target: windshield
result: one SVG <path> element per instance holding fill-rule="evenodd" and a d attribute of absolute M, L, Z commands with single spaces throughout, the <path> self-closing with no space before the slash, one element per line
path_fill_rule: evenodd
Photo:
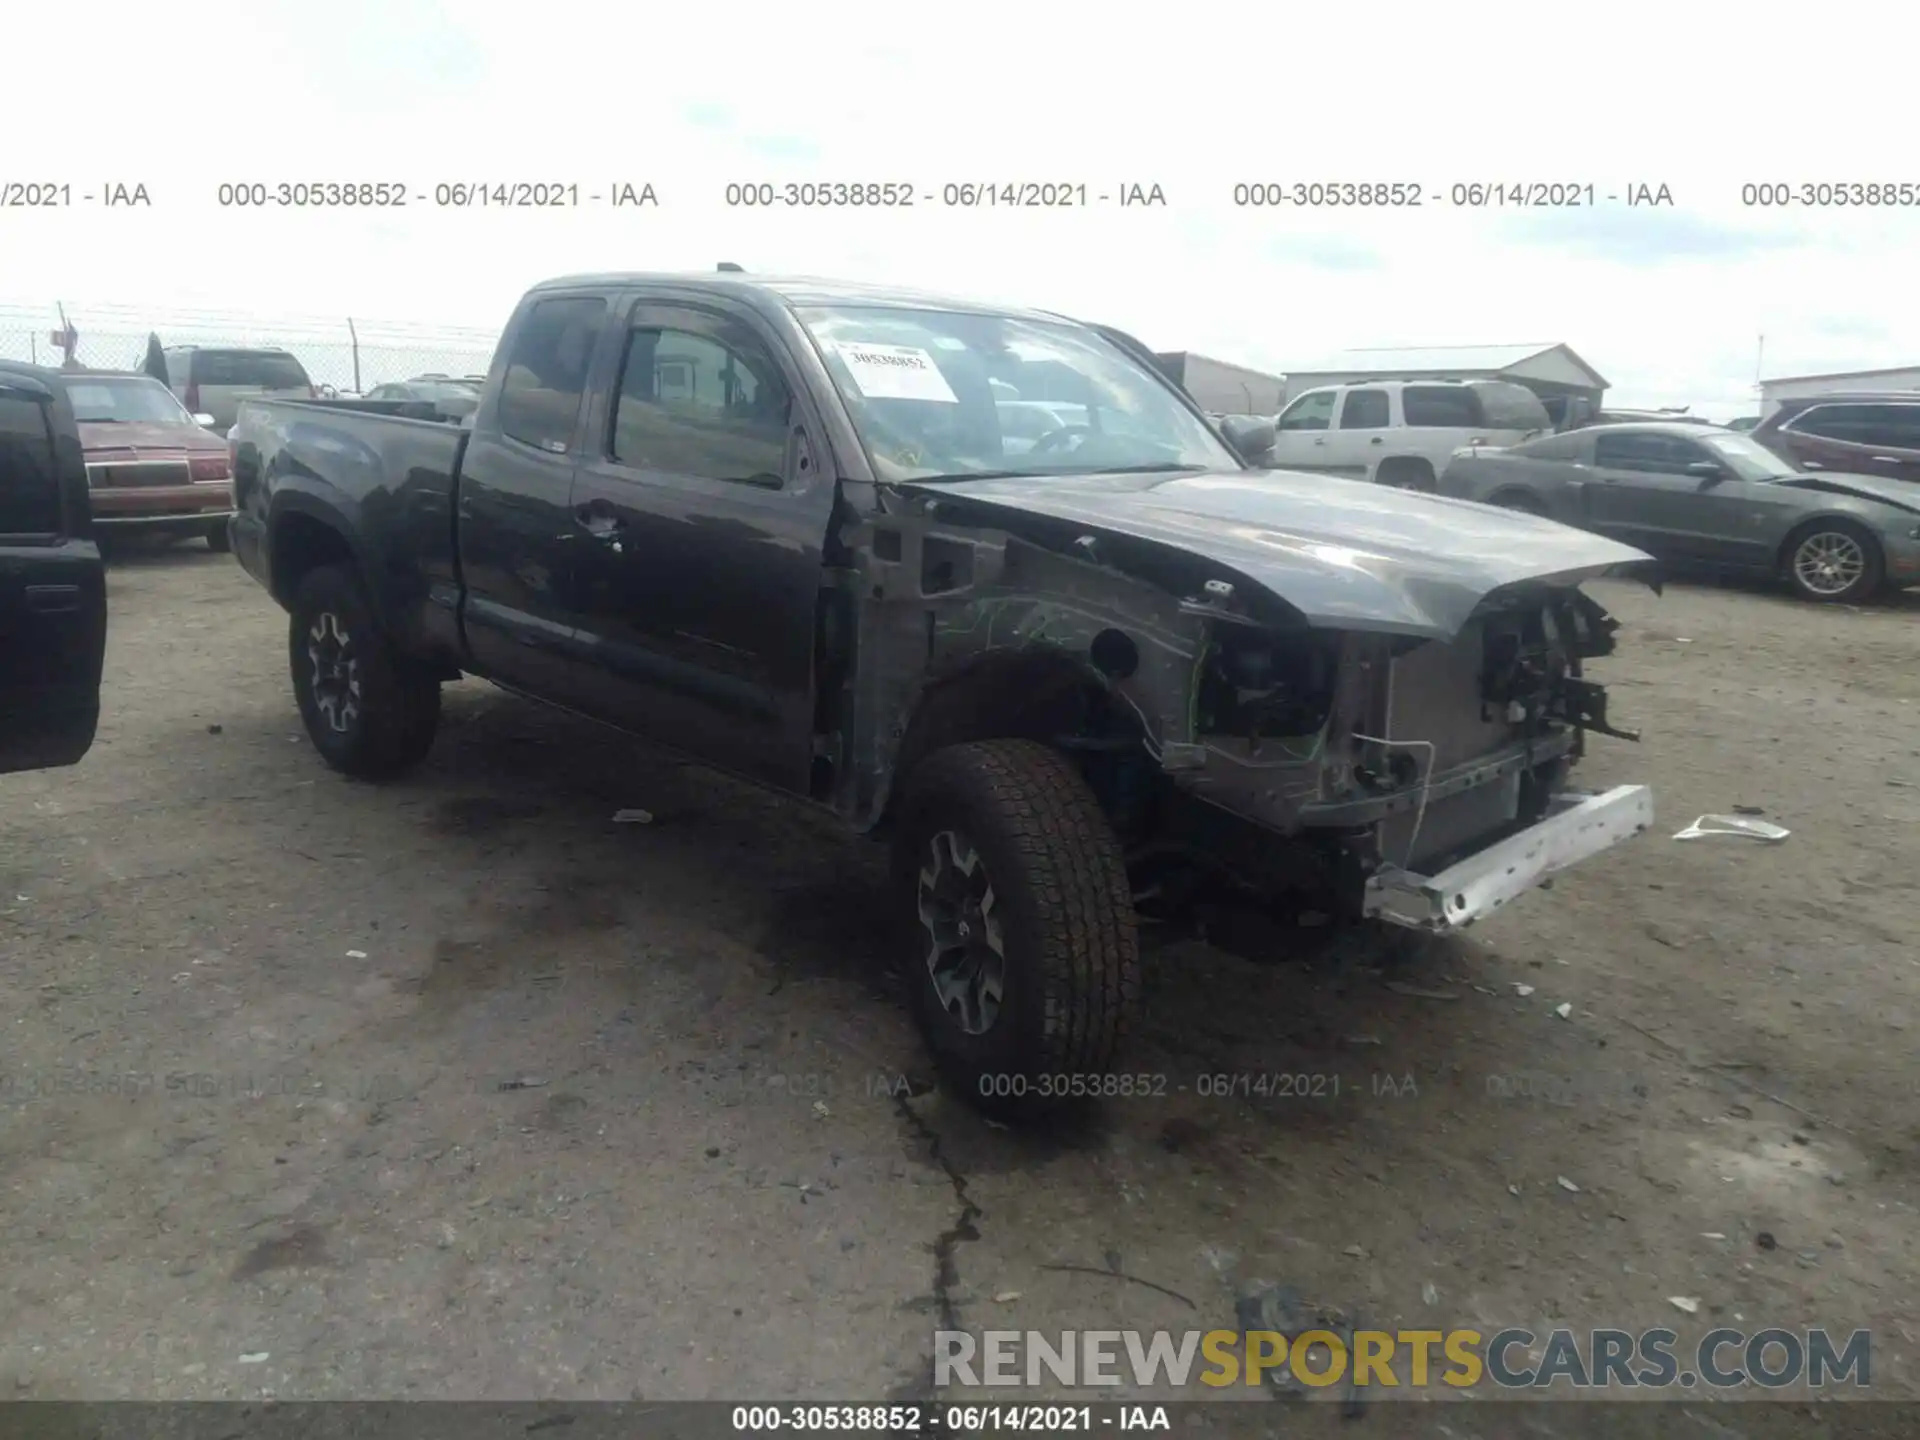
<path fill-rule="evenodd" d="M 194 424 L 192 416 L 168 389 L 155 380 L 142 377 L 95 377 L 68 381 L 65 386 L 76 421 L 88 423 L 131 423 Z"/>
<path fill-rule="evenodd" d="M 1096 334 L 1076 326 L 1000 315 L 883 307 L 812 307 L 799 311 L 847 405 L 876 473 L 884 480 L 959 479 L 983 475 L 1062 475 L 1112 471 L 1241 469 L 1240 463 L 1160 379 Z"/>
<path fill-rule="evenodd" d="M 1699 436 L 1700 440 L 1725 460 L 1740 478 L 1753 481 L 1784 479 L 1801 473 L 1796 467 L 1743 434 L 1727 433 Z"/>

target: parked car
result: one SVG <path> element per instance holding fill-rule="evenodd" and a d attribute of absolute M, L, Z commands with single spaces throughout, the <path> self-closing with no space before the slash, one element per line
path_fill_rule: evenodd
<path fill-rule="evenodd" d="M 190 414 L 164 385 L 144 374 L 115 372 L 62 372 L 61 381 L 76 421 L 84 452 L 94 523 L 98 531 L 136 530 L 151 534 L 199 534 L 215 552 L 229 549 L 227 525 L 233 513 L 230 458 L 226 441 L 206 427 L 207 416 Z"/>
<path fill-rule="evenodd" d="M 284 349 L 176 346 L 164 348 L 169 386 L 190 412 L 209 415 L 212 428 L 223 435 L 233 423 L 241 401 L 250 398 L 318 398 L 319 391 L 298 359 Z"/>
<path fill-rule="evenodd" d="M 1704 417 L 1690 415 L 1684 411 L 1670 410 L 1634 410 L 1607 409 L 1594 412 L 1591 416 L 1564 428 L 1571 429 L 1600 425 L 1635 423 L 1670 423 L 1721 428 L 1718 423 Z"/>
<path fill-rule="evenodd" d="M 820 806 L 893 847 L 902 956 L 925 1037 L 944 1075 L 977 1105 L 1018 1111 L 1068 1099 L 1114 1066 L 1140 998 L 1134 895 L 1233 886 L 1275 908 L 1304 892 L 1340 916 L 1451 932 L 1648 826 L 1652 801 L 1641 785 L 1583 793 L 1568 778 L 1589 731 L 1611 734 L 1604 691 L 1581 667 L 1611 649 L 1613 624 L 1579 582 L 1648 557 L 1630 547 L 1530 517 L 1351 482 L 1248 470 L 1165 375 L 1091 328 L 1061 318 L 867 287 L 725 275 L 583 277 L 538 285 L 515 310 L 479 410 L 462 426 L 298 402 L 247 402 L 235 430 L 238 558 L 288 612 L 292 688 L 308 734 L 326 763 L 351 776 L 392 777 L 423 758 L 438 726 L 441 683 L 466 673 L 577 711 Z M 1029 394 L 1079 389 L 1089 425 L 1045 454 L 1005 448 L 995 394 Z M 1227 420 L 1221 429 L 1257 451 L 1271 423 Z"/>
<path fill-rule="evenodd" d="M 103 563 L 93 536 L 81 439 L 58 371 L 0 360 L 0 774 L 72 765 L 89 753 L 97 731 L 107 618 Z"/>
<path fill-rule="evenodd" d="M 479 402 L 479 392 L 469 384 L 440 378 L 419 378 L 412 380 L 382 384 L 367 392 L 363 398 L 375 401 L 419 402 L 429 405 L 449 418 L 460 418 L 476 409 Z"/>
<path fill-rule="evenodd" d="M 1857 603 L 1885 588 L 1920 584 L 1920 489 L 1875 476 L 1803 471 L 1747 436 L 1677 423 L 1602 426 L 1535 440 L 1502 451 L 1461 455 L 1443 473 L 1440 493 L 1547 516 L 1632 545 L 1669 561 L 1784 578 L 1806 600 Z"/>
<path fill-rule="evenodd" d="M 1908 482 L 1920 481 L 1920 391 L 1826 395 L 1785 400 L 1751 432 L 1755 440 L 1804 469 L 1875 475 Z"/>
<path fill-rule="evenodd" d="M 1539 398 L 1520 384 L 1494 380 L 1440 381 L 1372 380 L 1317 388 L 1300 394 L 1278 417 L 1270 462 L 1275 468 L 1343 475 L 1407 489 L 1431 491 L 1453 452 L 1464 446 L 1507 446 L 1551 429 L 1552 422 Z"/>

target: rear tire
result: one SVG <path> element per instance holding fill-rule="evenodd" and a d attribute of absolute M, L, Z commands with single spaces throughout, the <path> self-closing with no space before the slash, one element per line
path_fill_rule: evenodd
<path fill-rule="evenodd" d="M 915 1014 L 937 1068 L 969 1102 L 987 1113 L 1025 1118 L 1099 1096 L 1126 1093 L 1111 1068 L 1139 1005 L 1140 963 L 1131 893 L 1121 848 L 1090 787 L 1064 755 L 1027 740 L 995 740 L 954 746 L 934 753 L 910 775 L 897 838 L 896 864 L 912 946 L 907 964 Z"/>
<path fill-rule="evenodd" d="M 221 520 L 207 530 L 205 536 L 208 549 L 217 554 L 225 554 L 231 552 L 231 543 L 227 520 Z"/>
<path fill-rule="evenodd" d="M 1383 462 L 1376 473 L 1378 483 L 1392 487 L 1430 494 L 1437 493 L 1438 485 L 1434 468 L 1423 459 L 1397 457 Z"/>
<path fill-rule="evenodd" d="M 436 675 L 396 652 L 378 625 L 358 580 L 345 568 L 325 565 L 306 574 L 297 588 L 289 620 L 289 659 L 295 695 L 308 735 L 329 767 L 354 778 L 378 780 L 393 778 L 420 763 L 432 745 L 440 717 L 440 684 Z"/>
<path fill-rule="evenodd" d="M 1817 603 L 1860 604 L 1873 597 L 1883 587 L 1884 561 L 1878 542 L 1870 532 L 1853 522 L 1835 519 L 1812 522 L 1790 538 L 1783 550 L 1783 568 L 1786 580 L 1799 597 Z"/>

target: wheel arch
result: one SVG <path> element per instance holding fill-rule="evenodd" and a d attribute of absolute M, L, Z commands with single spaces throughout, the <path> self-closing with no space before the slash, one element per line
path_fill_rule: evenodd
<path fill-rule="evenodd" d="M 1116 704 L 1110 683 L 1085 655 L 1057 646 L 1043 644 L 989 649 L 973 655 L 957 667 L 928 680 L 914 699 L 885 779 L 885 789 L 868 828 L 884 832 L 897 817 L 907 775 L 930 754 L 950 746 L 991 739 L 1029 739 L 1052 745 L 1068 734 L 1141 737 L 1144 728 L 1123 701 Z"/>

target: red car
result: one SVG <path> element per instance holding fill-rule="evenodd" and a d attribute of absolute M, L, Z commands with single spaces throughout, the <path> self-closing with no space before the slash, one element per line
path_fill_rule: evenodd
<path fill-rule="evenodd" d="M 1804 470 L 1857 474 L 1920 482 L 1920 392 L 1830 394 L 1786 400 L 1750 432 L 1753 439 Z"/>
<path fill-rule="evenodd" d="M 206 428 L 207 418 L 193 415 L 156 379 L 136 373 L 67 371 L 60 376 L 77 424 L 84 453 L 95 530 L 103 537 L 119 530 L 204 535 L 210 548 L 221 553 L 229 549 L 227 523 L 233 514 L 232 473 L 227 441 Z"/>

